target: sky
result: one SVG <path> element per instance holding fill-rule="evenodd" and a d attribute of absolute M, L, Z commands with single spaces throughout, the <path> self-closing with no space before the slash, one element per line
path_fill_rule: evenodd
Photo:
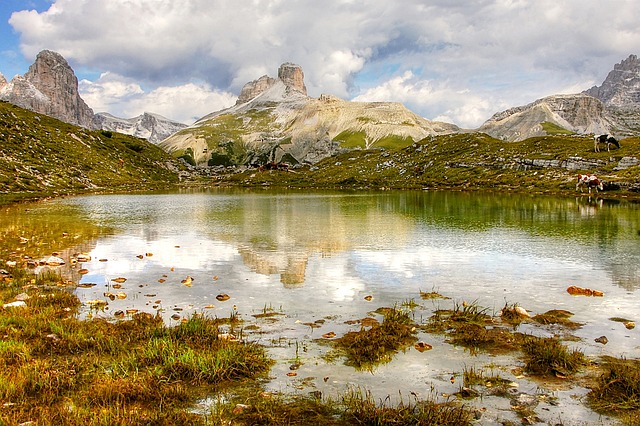
<path fill-rule="evenodd" d="M 497 112 L 555 94 L 577 93 L 602 83 L 611 69 L 631 54 L 640 54 L 640 2 L 636 0 L 167 0 L 0 0 L 0 71 L 9 81 L 15 74 L 24 74 L 42 49 L 54 50 L 64 56 L 78 76 L 81 96 L 95 112 L 106 112 L 127 119 L 149 111 L 188 124 L 207 114 L 233 105 L 244 84 L 265 75 L 276 77 L 279 65 L 289 61 L 302 67 L 309 96 L 329 94 L 351 101 L 397 101 L 426 119 L 450 122 L 465 128 L 476 128 Z"/>

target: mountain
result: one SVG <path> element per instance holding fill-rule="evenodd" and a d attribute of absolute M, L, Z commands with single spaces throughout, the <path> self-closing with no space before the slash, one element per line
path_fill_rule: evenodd
<path fill-rule="evenodd" d="M 530 137 L 561 133 L 598 134 L 611 134 L 617 137 L 623 137 L 640 135 L 640 60 L 634 55 L 630 55 L 627 59 L 615 65 L 601 86 L 595 86 L 579 94 L 550 96 L 535 101 L 527 105 L 513 108 L 495 114 L 477 130 L 503 140 L 520 141 Z"/>
<path fill-rule="evenodd" d="M 106 113 L 94 114 L 93 110 L 86 104 L 79 94 L 78 89 L 78 81 L 73 70 L 61 55 L 53 51 L 43 50 L 37 56 L 35 61 L 24 76 L 16 76 L 10 82 L 0 73 L 0 99 L 29 110 L 56 118 L 64 122 L 91 129 L 100 129 L 114 131 L 147 139 L 154 143 L 159 142 L 186 125 L 168 119 L 157 114 L 145 113 L 138 117 L 127 119 L 118 118 Z"/>
<path fill-rule="evenodd" d="M 627 59 L 618 64 L 614 64 L 614 69 L 608 74 L 601 86 L 595 86 L 583 92 L 599 99 L 608 107 L 613 108 L 621 108 L 638 107 L 640 104 L 640 61 L 636 55 L 630 55 Z"/>
<path fill-rule="evenodd" d="M 271 161 L 297 163 L 312 163 L 345 150 L 361 148 L 405 146 L 428 136 L 457 132 L 460 128 L 451 124 L 430 121 L 418 116 L 399 103 L 387 102 L 349 102 L 330 95 L 321 95 L 318 99 L 307 96 L 302 67 L 286 62 L 279 67 L 277 79 L 265 76 L 248 83 L 243 87 L 237 103 L 233 107 L 209 114 L 190 126 L 176 133 L 159 145 L 164 149 L 197 165 L 262 164 Z"/>
<path fill-rule="evenodd" d="M 155 144 L 160 142 L 176 132 L 188 126 L 187 125 L 169 119 L 160 115 L 146 112 L 139 116 L 128 119 L 119 118 L 107 113 L 98 113 L 94 116 L 93 123 L 94 127 L 100 129 L 113 131 L 146 139 Z"/>
<path fill-rule="evenodd" d="M 0 99 L 30 110 L 53 117 L 65 122 L 88 128 L 92 128 L 93 112 L 80 96 L 78 90 L 78 81 L 74 72 L 67 62 L 60 54 L 47 50 L 42 50 L 37 56 L 35 61 L 24 76 L 16 76 L 10 82 L 3 84 L 0 80 Z"/>
<path fill-rule="evenodd" d="M 595 86 L 583 92 L 597 98 L 602 101 L 616 122 L 617 128 L 614 130 L 625 132 L 631 131 L 636 133 L 640 132 L 640 59 L 635 55 L 630 55 L 628 58 L 615 65 L 613 70 L 607 76 L 601 86 Z"/>
<path fill-rule="evenodd" d="M 524 106 L 516 107 L 495 114 L 477 130 L 499 139 L 510 141 L 521 141 L 531 137 L 557 133 L 598 133 L 608 133 L 612 125 L 612 121 L 605 112 L 605 107 L 601 101 L 591 96 L 584 94 L 576 94 L 574 95 L 556 95 L 543 98 Z"/>

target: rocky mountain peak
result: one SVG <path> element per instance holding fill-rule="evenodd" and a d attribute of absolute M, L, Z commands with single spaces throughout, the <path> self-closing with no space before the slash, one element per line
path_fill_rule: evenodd
<path fill-rule="evenodd" d="M 624 109 L 629 108 L 636 108 L 640 107 L 640 60 L 637 56 L 632 54 L 620 63 L 615 65 L 613 70 L 609 72 L 601 86 L 595 86 L 583 92 L 601 100 L 607 107 L 620 108 Z"/>
<path fill-rule="evenodd" d="M 291 63 L 284 63 L 279 67 L 278 72 L 278 77 L 286 86 L 290 87 L 306 96 L 308 92 L 304 83 L 304 74 L 301 66 Z"/>
<path fill-rule="evenodd" d="M 65 122 L 89 128 L 92 126 L 93 112 L 79 95 L 78 88 L 78 81 L 73 70 L 60 54 L 45 49 L 38 54 L 35 61 L 24 76 L 16 76 L 11 82 L 0 88 L 0 98 L 21 107 L 40 113 L 51 116 Z"/>
<path fill-rule="evenodd" d="M 0 90 L 2 90 L 8 83 L 8 82 L 2 73 L 0 73 Z"/>
<path fill-rule="evenodd" d="M 274 85 L 277 80 L 266 75 L 263 76 L 253 81 L 246 83 L 243 87 L 236 103 L 236 105 L 242 104 L 247 102 L 254 98 L 260 94 L 267 90 Z"/>
<path fill-rule="evenodd" d="M 278 70 L 278 78 L 274 78 L 264 75 L 256 80 L 246 83 L 243 87 L 236 103 L 238 105 L 246 103 L 268 90 L 280 81 L 288 88 L 292 89 L 306 96 L 307 90 L 304 81 L 304 74 L 302 68 L 298 65 L 291 63 L 283 63 Z"/>

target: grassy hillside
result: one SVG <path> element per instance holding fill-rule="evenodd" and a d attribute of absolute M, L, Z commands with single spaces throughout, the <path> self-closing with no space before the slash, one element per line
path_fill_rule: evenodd
<path fill-rule="evenodd" d="M 178 179 L 175 163 L 164 151 L 142 139 L 106 131 L 92 131 L 74 126 L 43 115 L 37 114 L 5 102 L 0 102 L 0 197 L 5 200 L 20 196 L 41 196 L 80 192 L 87 190 L 110 190 L 133 189 L 176 183 Z"/>
<path fill-rule="evenodd" d="M 467 134 L 455 134 L 428 138 L 404 148 L 385 150 L 356 150 L 324 160 L 314 166 L 290 171 L 261 171 L 254 169 L 223 177 L 222 182 L 251 186 L 262 185 L 301 187 L 315 187 L 431 189 L 443 188 L 462 189 L 531 191 L 535 192 L 574 193 L 577 173 L 595 173 L 606 182 L 605 188 L 608 194 L 629 195 L 640 195 L 640 166 L 636 165 L 622 170 L 616 170 L 622 157 L 634 157 L 640 160 L 640 138 L 629 138 L 621 141 L 621 149 L 595 153 L 591 136 L 557 135 L 531 138 L 521 142 L 504 142 L 480 133 Z"/>
<path fill-rule="evenodd" d="M 574 193 L 577 173 L 592 173 L 604 180 L 606 193 L 612 195 L 640 197 L 640 164 L 621 169 L 620 159 L 626 158 L 629 165 L 640 159 L 640 138 L 629 138 L 621 140 L 621 148 L 608 152 L 594 153 L 592 138 L 586 136 L 568 135 L 558 132 L 553 135 L 530 138 L 521 142 L 504 142 L 481 133 L 463 133 L 430 137 L 413 144 L 391 138 L 384 144 L 376 144 L 367 149 L 363 147 L 364 137 L 355 133 L 344 136 L 343 144 L 353 144 L 353 150 L 324 160 L 314 165 L 285 171 L 249 169 L 239 173 L 234 169 L 224 169 L 213 182 L 224 185 L 372 189 L 387 188 L 410 189 L 450 189 L 487 190 L 556 193 Z M 0 201 L 9 201 L 17 197 L 37 197 L 90 191 L 147 189 L 176 184 L 178 167 L 173 159 L 158 147 L 139 138 L 101 131 L 89 131 L 0 101 Z M 204 184 L 212 184 L 208 177 Z"/>

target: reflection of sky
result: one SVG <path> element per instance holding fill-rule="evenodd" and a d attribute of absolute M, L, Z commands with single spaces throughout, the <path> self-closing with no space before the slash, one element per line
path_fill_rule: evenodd
<path fill-rule="evenodd" d="M 354 196 L 311 194 L 284 195 L 223 193 L 218 195 L 202 194 L 81 197 L 64 201 L 78 204 L 92 220 L 118 227 L 118 233 L 98 240 L 84 282 L 108 283 L 118 275 L 128 278 L 125 287 L 139 299 L 154 293 L 167 304 L 200 307 L 213 301 L 218 315 L 228 312 L 230 306 L 215 302 L 215 295 L 226 291 L 243 312 L 258 310 L 267 305 L 285 306 L 299 315 L 315 315 L 323 311 L 350 315 L 365 295 L 372 294 L 377 303 L 390 305 L 419 297 L 419 291 L 437 291 L 456 300 L 474 301 L 498 311 L 506 303 L 518 303 L 535 313 L 551 309 L 568 309 L 597 322 L 596 330 L 606 326 L 611 315 L 632 317 L 635 311 L 612 271 L 624 271 L 637 282 L 637 267 L 630 264 L 638 257 L 638 248 L 618 253 L 631 242 L 616 221 L 614 213 L 606 211 L 605 221 L 616 225 L 599 231 L 595 226 L 598 216 L 582 219 L 580 210 L 563 200 L 554 205 L 553 199 L 508 201 L 520 211 L 528 208 L 527 202 L 535 203 L 528 213 L 510 213 L 492 201 L 480 209 L 467 194 L 457 201 L 455 194 L 421 194 L 415 208 L 391 194 Z M 569 285 L 597 288 L 608 294 L 603 300 L 570 298 L 565 291 Z M 569 229 L 578 237 L 555 235 L 554 219 L 559 221 L 558 232 Z M 191 288 L 179 284 L 188 274 L 195 279 Z M 456 212 L 473 215 L 468 222 Z M 136 304 L 133 296 L 121 304 Z M 625 218 L 634 226 L 635 216 Z M 157 281 L 166 274 L 164 286 Z M 135 258 L 152 252 L 152 257 Z M 522 224 L 513 218 L 523 216 Z M 108 262 L 95 262 L 104 257 Z"/>

